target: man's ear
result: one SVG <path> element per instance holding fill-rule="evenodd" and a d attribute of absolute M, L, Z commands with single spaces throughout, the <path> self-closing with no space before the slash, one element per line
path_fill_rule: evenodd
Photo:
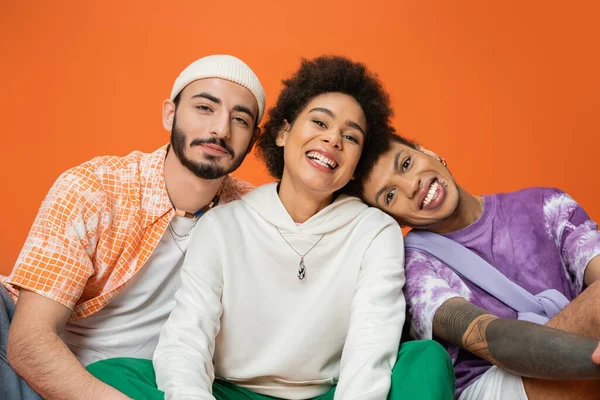
<path fill-rule="evenodd" d="M 276 143 L 278 147 L 284 147 L 290 132 L 291 126 L 287 120 L 284 120 L 284 123 L 280 129 L 277 135 L 276 139 Z"/>
<path fill-rule="evenodd" d="M 162 120 L 163 126 L 167 131 L 171 132 L 173 127 L 173 123 L 175 116 L 176 107 L 172 100 L 167 99 L 163 101 L 162 110 Z"/>
<path fill-rule="evenodd" d="M 438 154 L 422 146 L 417 144 L 416 147 L 417 150 L 422 152 L 429 156 L 438 160 L 442 159 Z"/>

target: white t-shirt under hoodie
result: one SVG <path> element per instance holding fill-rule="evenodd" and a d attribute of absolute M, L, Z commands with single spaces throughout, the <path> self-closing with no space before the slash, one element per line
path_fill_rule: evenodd
<path fill-rule="evenodd" d="M 337 384 L 335 399 L 383 400 L 387 398 L 405 316 L 405 303 L 402 291 L 404 283 L 404 255 L 402 234 L 397 223 L 383 212 L 367 206 L 356 198 L 343 195 L 301 225 L 294 223 L 281 202 L 274 183 L 261 186 L 237 201 L 215 208 L 201 218 L 190 240 L 181 275 L 182 286 L 175 295 L 177 304 L 162 330 L 153 359 L 159 388 L 166 393 L 166 399 L 212 399 L 212 382 L 216 377 L 258 393 L 285 399 L 306 399 L 321 395 Z M 302 281 L 297 277 L 300 257 L 290 246 L 301 254 L 306 252 L 324 235 L 321 241 L 305 256 L 306 274 Z"/>

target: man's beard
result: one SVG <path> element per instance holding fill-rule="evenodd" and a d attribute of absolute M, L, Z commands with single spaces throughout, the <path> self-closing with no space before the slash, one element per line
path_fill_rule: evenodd
<path fill-rule="evenodd" d="M 248 151 L 241 154 L 236 157 L 234 151 L 222 138 L 212 137 L 205 139 L 195 139 L 190 143 L 190 147 L 205 144 L 214 144 L 222 147 L 228 152 L 232 159 L 232 164 L 227 170 L 218 164 L 219 157 L 208 154 L 204 154 L 205 161 L 194 161 L 185 156 L 186 140 L 185 133 L 177 126 L 176 119 L 174 119 L 171 135 L 171 146 L 175 154 L 182 164 L 199 178 L 210 180 L 218 179 L 236 170 L 242 163 Z"/>

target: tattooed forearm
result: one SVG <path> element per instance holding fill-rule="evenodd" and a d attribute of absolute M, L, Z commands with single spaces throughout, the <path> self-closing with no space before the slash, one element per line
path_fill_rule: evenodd
<path fill-rule="evenodd" d="M 462 348 L 470 352 L 495 364 L 499 362 L 490 354 L 487 336 L 487 327 L 492 321 L 498 319 L 495 315 L 485 314 L 474 319 L 465 332 L 462 338 Z"/>
<path fill-rule="evenodd" d="M 517 375 L 546 379 L 600 379 L 600 366 L 592 362 L 591 355 L 599 343 L 595 339 L 577 335 L 529 322 L 499 318 L 461 298 L 455 298 L 445 302 L 435 314 L 433 326 L 434 335 L 508 370 Z"/>
<path fill-rule="evenodd" d="M 501 319 L 497 319 L 489 324 L 486 331 L 489 353 L 506 369 L 516 374 L 536 378 L 565 380 L 563 379 L 600 379 L 600 366 L 593 362 L 591 356 L 598 345 L 598 340 L 524 321 Z"/>
<path fill-rule="evenodd" d="M 434 317 L 433 324 L 433 331 L 436 336 L 456 346 L 462 347 L 463 336 L 473 321 L 477 318 L 484 315 L 493 316 L 486 311 L 468 302 L 462 298 L 452 298 L 443 303 L 439 308 Z"/>

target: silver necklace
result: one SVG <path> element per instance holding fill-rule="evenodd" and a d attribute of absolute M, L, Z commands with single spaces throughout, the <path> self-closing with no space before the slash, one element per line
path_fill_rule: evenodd
<path fill-rule="evenodd" d="M 307 251 L 303 254 L 300 254 L 285 238 L 279 229 L 276 227 L 277 230 L 282 238 L 291 249 L 299 256 L 300 256 L 300 261 L 297 276 L 299 280 L 301 280 L 305 278 L 306 272 L 306 267 L 304 262 L 304 258 L 311 250 L 315 248 L 317 244 L 318 244 L 325 235 L 326 234 L 322 234 L 321 236 L 313 246 Z"/>
<path fill-rule="evenodd" d="M 185 255 L 185 251 L 183 250 L 179 244 L 179 242 L 181 242 L 185 240 L 185 239 L 189 237 L 193 229 L 196 225 L 199 219 L 199 217 L 197 217 L 195 222 L 194 223 L 190 228 L 186 234 L 182 235 L 178 234 L 174 229 L 169 221 L 168 228 L 174 242 L 183 255 Z"/>
<path fill-rule="evenodd" d="M 180 241 L 185 239 L 186 238 L 191 234 L 192 230 L 198 222 L 199 218 L 196 218 L 196 219 L 193 224 L 190 228 L 186 234 L 181 235 L 176 232 L 173 228 L 171 224 L 170 222 L 169 224 L 169 228 L 171 233 L 172 233 L 174 240 L 176 236 Z"/>

